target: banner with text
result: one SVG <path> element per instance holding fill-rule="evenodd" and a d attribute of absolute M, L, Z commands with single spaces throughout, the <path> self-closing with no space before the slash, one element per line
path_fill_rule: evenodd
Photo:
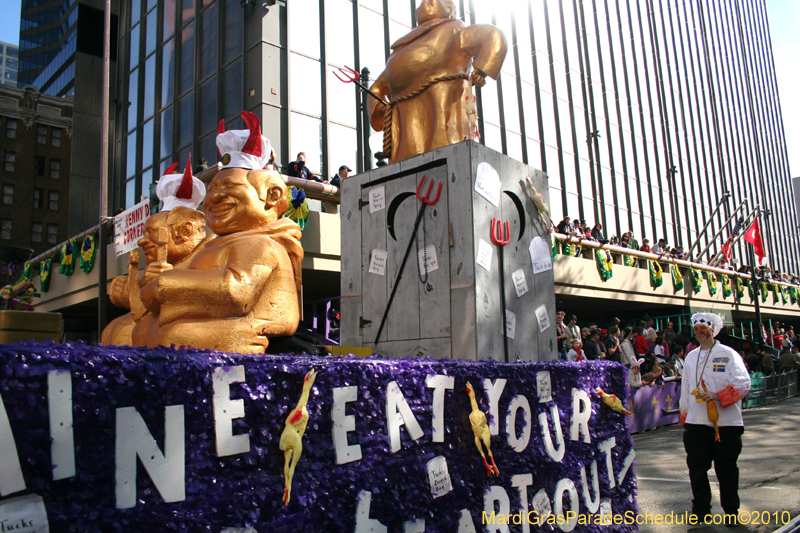
<path fill-rule="evenodd" d="M 0 520 L 37 525 L 36 531 L 138 531 L 375 532 L 465 533 L 540 530 L 556 531 L 629 532 L 637 512 L 633 444 L 623 415 L 601 401 L 598 389 L 625 397 L 624 367 L 612 362 L 505 363 L 422 359 L 395 360 L 236 355 L 205 351 L 32 344 L 0 345 Z"/>
<path fill-rule="evenodd" d="M 138 247 L 138 240 L 144 236 L 144 229 L 146 221 L 150 214 L 149 200 L 144 200 L 121 213 L 114 218 L 114 239 L 115 253 L 117 257 L 125 253 L 132 251 Z"/>

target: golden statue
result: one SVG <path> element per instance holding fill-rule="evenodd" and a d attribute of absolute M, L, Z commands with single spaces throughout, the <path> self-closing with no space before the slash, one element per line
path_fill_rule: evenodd
<path fill-rule="evenodd" d="M 371 87 L 371 91 L 389 104 L 385 105 L 370 97 L 368 104 L 373 129 L 384 132 L 384 153 L 393 162 L 398 161 L 445 146 L 474 138 L 474 97 L 471 93 L 470 82 L 482 88 L 485 84 L 485 76 L 497 79 L 507 51 L 507 42 L 502 32 L 493 25 L 466 25 L 454 17 L 456 9 L 453 0 L 423 0 L 416 11 L 418 26 L 394 43 L 384 71 Z"/>
<path fill-rule="evenodd" d="M 172 174 L 178 163 L 169 166 L 157 185 L 157 193 L 163 204 L 163 210 L 151 216 L 146 220 L 144 235 L 136 244 L 143 249 L 147 265 L 159 260 L 165 260 L 179 268 L 187 267 L 194 256 L 212 236 L 206 237 L 204 214 L 196 210 L 205 195 L 205 186 L 201 181 L 192 177 L 190 159 L 183 174 Z M 141 274 L 138 269 L 140 258 L 139 250 L 133 250 L 130 255 L 128 270 L 128 275 L 113 278 L 109 292 L 109 296 L 113 304 L 131 311 L 109 323 L 102 333 L 101 340 L 102 345 L 136 345 L 132 338 L 134 329 L 142 320 L 139 336 L 144 336 L 154 322 L 140 299 L 138 279 Z M 164 242 L 159 244 L 158 239 L 159 233 Z M 165 257 L 159 258 L 159 253 Z"/>
<path fill-rule="evenodd" d="M 171 345 L 245 353 L 264 353 L 270 337 L 292 335 L 298 326 L 300 314 L 298 297 L 301 283 L 303 250 L 299 242 L 302 232 L 295 222 L 281 217 L 288 207 L 287 188 L 279 172 L 262 170 L 270 155 L 269 141 L 261 136 L 257 118 L 251 113 L 243 111 L 242 116 L 250 130 L 221 132 L 216 139 L 224 165 L 209 185 L 204 204 L 207 224 L 216 237 L 206 243 L 186 268 L 178 268 L 166 261 L 157 261 L 148 265 L 139 279 L 143 304 L 152 314 L 159 325 L 142 340 L 134 332 L 134 343 L 150 346 Z"/>

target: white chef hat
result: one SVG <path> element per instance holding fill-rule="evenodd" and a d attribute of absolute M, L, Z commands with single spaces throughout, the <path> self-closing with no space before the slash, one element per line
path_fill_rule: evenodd
<path fill-rule="evenodd" d="M 704 325 L 710 328 L 713 332 L 713 336 L 717 336 L 723 327 L 723 320 L 719 315 L 712 313 L 696 313 L 691 317 L 692 325 L 693 327 L 699 325 Z"/>
<path fill-rule="evenodd" d="M 222 168 L 229 168 L 262 169 L 270 159 L 271 149 L 269 140 L 261 135 L 260 124 L 256 115 L 247 111 L 242 111 L 241 116 L 249 129 L 225 131 L 224 120 L 219 123 L 216 143 L 221 156 Z"/>
<path fill-rule="evenodd" d="M 202 203 L 206 193 L 205 185 L 197 178 L 192 175 L 191 162 L 191 154 L 189 154 L 184 174 L 173 174 L 179 163 L 174 163 L 167 168 L 164 174 L 157 184 L 156 191 L 158 197 L 163 203 L 162 211 L 169 211 L 179 206 L 187 207 L 196 210 L 198 206 Z"/>

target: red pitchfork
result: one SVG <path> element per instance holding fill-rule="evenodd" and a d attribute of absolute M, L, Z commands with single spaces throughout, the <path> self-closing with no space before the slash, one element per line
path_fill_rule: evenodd
<path fill-rule="evenodd" d="M 492 220 L 491 235 L 492 240 L 498 247 L 498 252 L 501 301 L 503 322 L 502 329 L 503 333 L 505 362 L 509 362 L 508 336 L 507 329 L 507 319 L 505 289 L 504 258 L 503 248 L 510 240 L 510 224 L 507 220 L 505 223 L 505 233 L 503 230 L 503 221 L 495 217 Z"/>
<path fill-rule="evenodd" d="M 368 88 L 360 81 L 360 74 L 355 70 L 346 66 L 343 68 L 338 68 L 338 70 L 345 77 L 341 77 L 335 70 L 333 73 L 342 83 L 355 83 L 360 88 L 375 98 L 383 105 L 387 105 L 387 103 Z"/>

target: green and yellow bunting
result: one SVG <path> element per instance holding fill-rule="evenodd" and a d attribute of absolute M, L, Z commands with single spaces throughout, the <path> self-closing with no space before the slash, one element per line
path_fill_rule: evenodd
<path fill-rule="evenodd" d="M 732 292 L 731 282 L 728 276 L 723 274 L 721 277 L 722 279 L 722 286 L 723 296 L 726 298 L 731 296 Z"/>
<path fill-rule="evenodd" d="M 780 290 L 781 300 L 783 304 L 787 304 L 788 302 L 788 291 L 787 287 L 781 285 Z"/>
<path fill-rule="evenodd" d="M 91 235 L 87 235 L 83 239 L 80 249 L 79 259 L 80 267 L 83 272 L 88 273 L 93 269 L 97 251 L 97 247 L 98 233 L 96 232 Z"/>
<path fill-rule="evenodd" d="M 599 271 L 601 278 L 605 281 L 611 278 L 613 274 L 612 270 L 613 260 L 611 254 L 606 250 L 602 250 L 598 249 L 596 252 L 596 259 Z"/>
<path fill-rule="evenodd" d="M 628 255 L 623 255 L 623 263 L 625 266 L 634 267 L 636 266 L 637 261 L 636 257 Z"/>
<path fill-rule="evenodd" d="M 552 261 L 555 261 L 557 253 L 558 241 L 553 235 L 554 234 L 550 234 L 551 243 L 552 255 Z"/>
<path fill-rule="evenodd" d="M 797 303 L 798 299 L 798 293 L 796 287 L 790 287 L 789 292 L 790 300 L 791 298 L 791 303 L 793 304 Z"/>
<path fill-rule="evenodd" d="M 708 282 L 709 292 L 712 297 L 717 293 L 717 280 L 716 275 L 712 272 L 706 271 Z"/>
<path fill-rule="evenodd" d="M 674 264 L 670 264 L 670 269 L 672 274 L 674 290 L 678 291 L 684 289 L 684 282 L 683 277 L 678 266 Z"/>
<path fill-rule="evenodd" d="M 52 256 L 40 262 L 40 289 L 43 293 L 48 291 L 50 283 L 52 272 L 52 266 L 54 257 Z"/>
<path fill-rule="evenodd" d="M 59 273 L 70 276 L 74 273 L 74 266 L 76 257 L 75 250 L 76 244 L 74 239 L 69 239 L 62 245 L 61 250 Z"/>
<path fill-rule="evenodd" d="M 702 287 L 703 279 L 701 273 L 695 269 L 691 268 L 690 273 L 692 281 L 692 287 L 695 294 L 697 294 L 701 291 Z"/>
<path fill-rule="evenodd" d="M 766 282 L 762 281 L 760 283 L 760 290 L 762 299 L 762 303 L 766 302 L 768 297 L 767 295 L 769 290 Z"/>
<path fill-rule="evenodd" d="M 743 298 L 744 294 L 744 286 L 741 278 L 737 276 L 736 279 L 736 283 L 737 295 L 739 299 Z"/>
<path fill-rule="evenodd" d="M 26 261 L 20 274 L 20 277 L 25 277 L 28 281 L 32 280 L 32 266 L 30 262 Z"/>
<path fill-rule="evenodd" d="M 654 287 L 660 287 L 663 283 L 663 270 L 661 266 L 658 261 L 648 260 L 648 265 L 650 274 L 651 282 Z"/>
<path fill-rule="evenodd" d="M 779 296 L 779 288 L 777 284 L 771 282 L 770 287 L 771 288 L 773 295 L 773 303 L 778 303 L 780 299 Z"/>
<path fill-rule="evenodd" d="M 578 245 L 573 243 L 564 243 L 562 250 L 563 255 L 572 256 L 579 256 L 582 248 Z"/>

